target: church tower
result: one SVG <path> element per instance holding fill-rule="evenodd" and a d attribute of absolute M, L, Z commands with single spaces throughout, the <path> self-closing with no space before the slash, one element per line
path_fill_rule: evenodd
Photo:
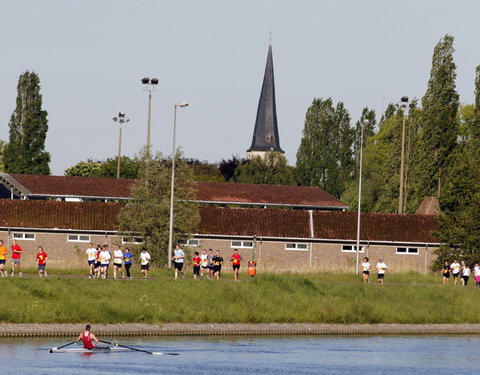
<path fill-rule="evenodd" d="M 270 43 L 269 47 L 263 83 L 257 111 L 254 132 L 251 146 L 247 151 L 247 158 L 251 159 L 257 156 L 264 158 L 267 152 L 271 151 L 284 153 L 280 146 L 277 121 L 275 97 L 274 72 L 273 67 L 272 47 Z"/>

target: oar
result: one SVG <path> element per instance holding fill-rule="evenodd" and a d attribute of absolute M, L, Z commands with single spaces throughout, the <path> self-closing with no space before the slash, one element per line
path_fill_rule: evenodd
<path fill-rule="evenodd" d="M 157 352 L 153 352 L 125 345 L 123 345 L 106 341 L 102 340 L 99 340 L 100 342 L 115 346 L 123 347 L 134 351 L 142 352 L 153 355 L 177 355 L 180 353 L 171 353 Z"/>
<path fill-rule="evenodd" d="M 76 343 L 76 341 L 72 342 L 71 342 L 56 348 L 54 348 L 50 349 L 50 353 L 54 352 L 53 351 L 53 349 L 56 349 L 57 350 L 68 346 Z"/>

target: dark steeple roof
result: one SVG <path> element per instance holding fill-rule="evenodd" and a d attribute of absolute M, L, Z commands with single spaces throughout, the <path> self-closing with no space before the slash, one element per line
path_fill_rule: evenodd
<path fill-rule="evenodd" d="M 273 68 L 272 47 L 270 44 L 268 51 L 267 61 L 266 65 L 264 78 L 260 97 L 258 107 L 252 143 L 247 152 L 256 151 L 274 151 L 284 153 L 280 146 L 277 121 L 275 97 L 274 72 Z"/>

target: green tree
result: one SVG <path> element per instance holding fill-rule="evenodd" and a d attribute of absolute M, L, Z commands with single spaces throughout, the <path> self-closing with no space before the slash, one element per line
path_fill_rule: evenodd
<path fill-rule="evenodd" d="M 134 234 L 143 238 L 145 242 L 145 246 L 152 256 L 152 263 L 159 265 L 166 265 L 169 233 L 170 191 L 171 174 L 163 159 L 159 155 L 147 162 L 143 161 L 140 165 L 139 174 L 139 180 L 132 186 L 132 201 L 126 204 L 118 216 L 119 232 L 127 236 Z M 188 202 L 195 198 L 194 177 L 191 169 L 181 157 L 177 154 L 175 172 L 173 244 L 183 239 L 187 239 L 195 230 L 200 220 L 198 208 L 195 204 Z"/>
<path fill-rule="evenodd" d="M 295 185 L 294 173 L 292 167 L 288 166 L 286 158 L 281 153 L 275 152 L 267 152 L 265 158 L 255 157 L 246 163 L 239 166 L 235 169 L 235 181 L 241 183 L 263 184 L 280 185 Z"/>
<path fill-rule="evenodd" d="M 296 172 L 298 184 L 306 186 L 317 186 L 338 197 L 342 194 L 346 185 L 352 178 L 353 172 L 352 145 L 354 138 L 354 132 L 350 125 L 350 116 L 341 101 L 335 108 L 331 98 L 325 100 L 315 98 L 307 111 L 304 126 L 302 139 L 297 153 Z"/>
<path fill-rule="evenodd" d="M 50 170 L 49 166 L 50 158 L 50 154 L 45 151 L 45 142 L 48 129 L 47 112 L 42 109 L 42 97 L 40 93 L 40 81 L 38 75 L 34 72 L 27 71 L 20 75 L 17 87 L 17 92 L 16 107 L 11 117 L 9 124 L 9 141 L 5 149 L 3 159 L 6 173 L 50 175 Z"/>
<path fill-rule="evenodd" d="M 435 47 L 433 55 L 431 72 L 426 93 L 422 99 L 422 114 L 419 138 L 419 146 L 417 155 L 419 159 L 418 164 L 415 198 L 418 204 L 427 196 L 433 196 L 441 198 L 443 185 L 452 159 L 451 157 L 457 144 L 458 128 L 457 114 L 459 105 L 459 96 L 457 92 L 455 83 L 456 75 L 456 67 L 453 57 L 454 49 L 453 44 L 454 38 L 447 34 L 439 42 Z"/>
<path fill-rule="evenodd" d="M 65 170 L 64 175 L 66 176 L 89 177 L 97 177 L 102 163 L 103 162 L 91 160 L 93 159 L 88 159 L 87 161 L 83 161 L 79 162 L 73 166 Z"/>
<path fill-rule="evenodd" d="M 360 149 L 361 132 L 362 122 L 364 126 L 363 135 L 363 147 L 365 148 L 368 143 L 371 139 L 376 133 L 376 117 L 375 110 L 364 107 L 360 119 L 356 122 L 355 127 L 354 153 L 357 166 L 356 170 L 358 170 L 359 155 Z M 384 117 L 390 117 L 394 114 L 386 113 Z M 391 108 L 387 107 L 387 111 Z"/>
<path fill-rule="evenodd" d="M 0 140 L 0 172 L 4 173 L 3 172 L 5 171 L 4 167 L 3 158 L 6 145 L 4 141 L 2 140 Z"/>
<path fill-rule="evenodd" d="M 82 161 L 64 171 L 65 176 L 95 177 L 110 178 L 116 178 L 117 164 L 117 157 L 113 158 L 109 158 L 103 161 L 95 161 L 89 158 L 86 162 Z M 131 179 L 137 179 L 139 175 L 140 160 L 136 158 L 131 158 L 126 156 L 122 156 L 121 159 L 120 178 Z"/>
<path fill-rule="evenodd" d="M 200 161 L 197 159 L 190 158 L 192 159 L 186 159 L 186 163 L 191 167 L 193 172 L 195 181 L 208 182 L 226 182 L 221 173 L 218 165 L 209 163 L 205 161 Z"/>
<path fill-rule="evenodd" d="M 225 180 L 225 181 L 230 182 L 236 182 L 235 177 L 235 172 L 236 168 L 248 162 L 246 158 L 241 158 L 237 155 L 232 155 L 232 157 L 231 158 L 226 160 L 222 158 L 222 159 L 219 163 L 219 169 Z"/>

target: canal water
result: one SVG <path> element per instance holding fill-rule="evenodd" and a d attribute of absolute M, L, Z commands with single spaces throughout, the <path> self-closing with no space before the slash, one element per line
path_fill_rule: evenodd
<path fill-rule="evenodd" d="M 263 374 L 386 374 L 390 375 L 423 374 L 475 374 L 480 367 L 480 338 L 473 335 L 454 336 L 371 336 L 353 337 L 349 336 L 249 337 L 216 338 L 208 337 L 132 338 L 109 340 L 146 350 L 179 353 L 175 356 L 164 355 L 160 356 L 137 352 L 98 354 L 61 353 L 51 354 L 47 349 L 69 343 L 69 339 L 48 338 L 24 339 L 0 338 L 0 375 L 47 374 L 113 374 L 190 374 Z"/>

